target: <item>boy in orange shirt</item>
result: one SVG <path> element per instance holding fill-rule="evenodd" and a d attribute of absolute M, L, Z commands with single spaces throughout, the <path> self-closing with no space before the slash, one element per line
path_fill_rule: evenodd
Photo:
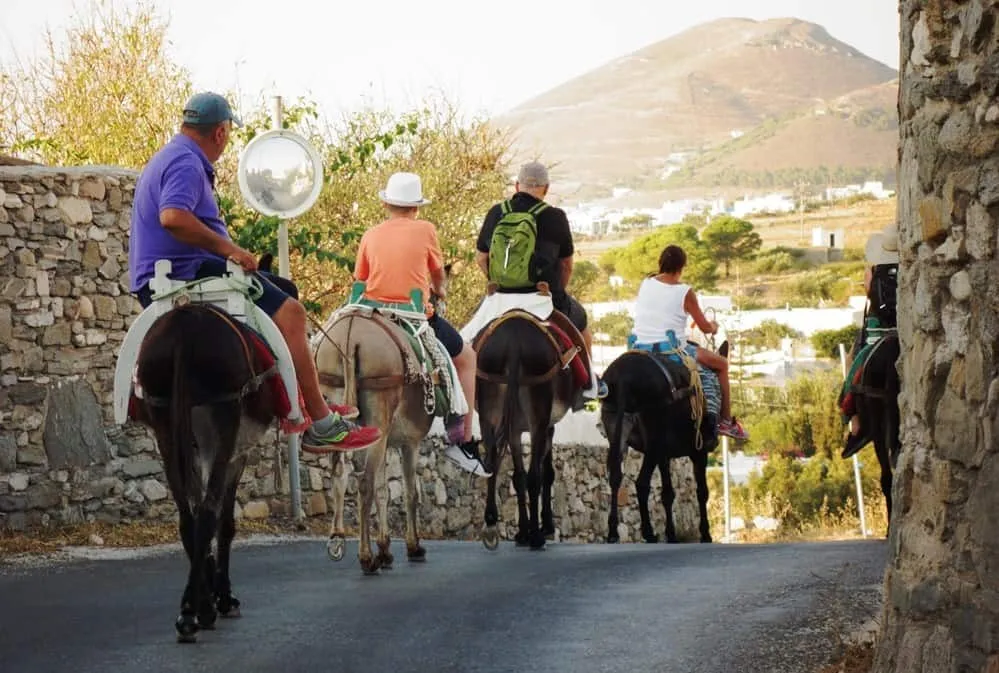
<path fill-rule="evenodd" d="M 446 455 L 461 468 L 484 477 L 490 476 L 483 466 L 479 457 L 478 441 L 472 440 L 472 411 L 475 401 L 476 355 L 451 324 L 436 314 L 430 302 L 431 284 L 436 295 L 442 299 L 446 297 L 443 257 L 434 225 L 417 217 L 419 207 L 431 203 L 423 198 L 421 181 L 418 175 L 411 173 L 395 173 L 389 179 L 385 189 L 378 194 L 389 214 L 388 218 L 365 232 L 360 241 L 355 268 L 355 278 L 366 283 L 364 296 L 377 301 L 406 303 L 410 301 L 410 292 L 415 288 L 422 290 L 428 322 L 454 362 L 462 389 L 470 410 L 463 418 L 462 441 L 447 446 Z"/>

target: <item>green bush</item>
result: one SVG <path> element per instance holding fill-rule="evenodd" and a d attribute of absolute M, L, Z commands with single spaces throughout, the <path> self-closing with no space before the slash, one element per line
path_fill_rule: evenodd
<path fill-rule="evenodd" d="M 850 325 L 836 330 L 821 330 L 814 333 L 811 337 L 811 342 L 816 352 L 816 357 L 839 358 L 839 344 L 844 344 L 849 352 L 857 338 L 860 328 L 856 325 Z"/>
<path fill-rule="evenodd" d="M 806 270 L 812 266 L 804 257 L 804 253 L 800 250 L 779 246 L 758 252 L 750 267 L 750 272 L 758 274 L 779 274 L 794 271 Z"/>

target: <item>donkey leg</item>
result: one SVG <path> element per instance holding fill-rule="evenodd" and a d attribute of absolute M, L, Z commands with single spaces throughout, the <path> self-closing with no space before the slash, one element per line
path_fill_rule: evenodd
<path fill-rule="evenodd" d="M 327 550 L 328 556 L 335 561 L 342 560 L 345 550 L 345 538 L 346 534 L 344 521 L 345 497 L 350 470 L 348 468 L 348 456 L 341 454 L 332 454 L 332 476 L 330 490 L 333 502 L 333 510 Z"/>
<path fill-rule="evenodd" d="M 555 529 L 552 500 L 553 496 L 552 490 L 555 478 L 555 474 L 552 442 L 554 433 L 554 427 L 550 427 L 547 434 L 546 451 L 543 464 L 542 499 L 542 532 L 547 539 L 554 539 Z"/>
<path fill-rule="evenodd" d="M 376 574 L 380 566 L 380 560 L 372 554 L 371 543 L 371 511 L 374 503 L 377 473 L 385 469 L 386 446 L 387 436 L 383 436 L 381 441 L 367 450 L 365 469 L 359 484 L 359 546 L 358 557 L 363 572 L 368 575 Z"/>
<path fill-rule="evenodd" d="M 419 444 L 411 446 L 404 446 L 401 450 L 401 459 L 406 501 L 406 537 L 407 557 L 410 562 L 421 562 L 426 560 L 426 550 L 420 545 L 419 532 L 418 510 L 420 495 L 420 486 L 419 477 L 416 470 L 419 450 Z"/>
<path fill-rule="evenodd" d="M 218 551 L 217 568 L 214 589 L 217 611 L 223 618 L 237 618 L 241 616 L 240 607 L 240 602 L 232 592 L 230 573 L 230 565 L 231 547 L 235 534 L 235 527 L 234 512 L 237 490 L 244 467 L 245 462 L 233 469 L 224 497 L 219 523 L 218 538 Z"/>
<path fill-rule="evenodd" d="M 708 487 L 706 475 L 707 463 L 707 454 L 704 450 L 696 452 L 692 459 L 694 469 L 698 500 L 700 521 L 699 530 L 701 543 L 710 543 L 713 541 L 710 533 L 710 522 L 708 516 L 707 505 L 709 497 Z"/>
<path fill-rule="evenodd" d="M 532 550 L 543 549 L 547 541 L 541 528 L 540 515 L 540 499 L 542 487 L 543 466 L 547 451 L 548 435 L 548 427 L 532 432 L 531 445 L 530 466 L 527 477 L 529 516 L 529 543 Z"/>
<path fill-rule="evenodd" d="M 675 493 L 673 489 L 670 470 L 670 457 L 663 455 L 659 466 L 662 483 L 662 498 L 665 511 L 666 521 L 666 539 L 667 543 L 678 543 L 673 514 L 673 505 L 675 498 Z"/>
<path fill-rule="evenodd" d="M 620 454 L 616 447 L 612 447 L 608 453 L 607 460 L 610 488 L 610 502 L 608 518 L 608 526 L 607 543 L 617 543 L 621 540 L 618 531 L 619 522 L 618 499 L 618 494 L 622 481 L 622 462 Z"/>
<path fill-rule="evenodd" d="M 530 539 L 529 514 L 527 500 L 527 472 L 525 468 L 522 443 L 519 435 L 510 438 L 509 443 L 514 465 L 513 482 L 516 494 L 518 507 L 518 531 L 515 537 L 516 546 L 528 546 Z"/>
<path fill-rule="evenodd" d="M 874 443 L 876 455 L 879 462 L 881 471 L 880 480 L 881 489 L 885 499 L 887 513 L 888 527 L 890 529 L 892 510 L 892 492 L 893 478 L 889 447 L 884 440 L 876 439 Z"/>
<path fill-rule="evenodd" d="M 646 543 L 659 543 L 659 538 L 652 527 L 649 509 L 649 499 L 651 491 L 651 484 L 652 474 L 656 466 L 655 460 L 650 455 L 651 451 L 647 446 L 636 482 L 636 494 L 638 502 L 641 522 L 641 534 Z"/>
<path fill-rule="evenodd" d="M 495 550 L 499 544 L 500 536 L 497 526 L 499 515 L 496 499 L 497 482 L 501 464 L 499 449 L 496 442 L 496 436 L 487 416 L 480 412 L 480 422 L 487 466 L 491 474 L 487 481 L 486 505 L 484 515 L 484 527 L 480 537 L 484 546 L 489 550 Z"/>
<path fill-rule="evenodd" d="M 391 541 L 388 520 L 389 494 L 387 484 L 386 466 L 383 464 L 376 472 L 375 482 L 376 506 L 379 531 L 376 543 L 378 549 L 377 558 L 380 568 L 387 570 L 391 569 L 394 561 L 394 557 L 389 550 Z"/>

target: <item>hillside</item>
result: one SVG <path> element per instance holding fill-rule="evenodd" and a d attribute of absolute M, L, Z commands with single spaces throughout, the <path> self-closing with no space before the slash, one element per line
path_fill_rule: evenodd
<path fill-rule="evenodd" d="M 888 147 L 896 116 L 891 93 L 897 72 L 830 36 L 821 26 L 794 19 L 769 20 L 725 19 L 704 24 L 595 69 L 528 102 L 495 120 L 516 133 L 518 158 L 539 154 L 557 165 L 556 176 L 568 194 L 579 186 L 607 188 L 620 183 L 652 190 L 671 154 L 682 152 L 694 157 L 732 143 L 734 134 L 743 142 L 707 172 L 758 171 L 763 159 L 777 153 L 781 167 L 843 166 L 849 168 L 891 165 L 895 147 L 882 159 L 882 148 Z M 866 126 L 857 123 L 864 111 L 878 123 Z M 845 119 L 838 114 L 815 115 L 816 110 L 842 110 Z M 801 138 L 818 138 L 810 145 Z M 684 186 L 674 177 L 672 186 Z"/>

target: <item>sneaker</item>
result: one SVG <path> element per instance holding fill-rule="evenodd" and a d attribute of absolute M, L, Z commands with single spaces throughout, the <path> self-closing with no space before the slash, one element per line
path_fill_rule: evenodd
<path fill-rule="evenodd" d="M 483 477 L 489 477 L 493 474 L 486 470 L 479 456 L 479 442 L 474 440 L 458 444 L 450 444 L 445 451 L 445 455 L 459 467 L 475 475 Z"/>
<path fill-rule="evenodd" d="M 608 385 L 601 379 L 603 378 L 598 378 L 597 393 L 597 399 L 603 399 L 607 397 L 609 392 Z"/>
<path fill-rule="evenodd" d="M 719 423 L 718 432 L 738 440 L 745 440 L 749 438 L 748 434 L 737 420 L 733 417 L 732 419 L 724 420 Z"/>
<path fill-rule="evenodd" d="M 333 452 L 350 452 L 366 449 L 377 443 L 382 437 L 381 429 L 375 427 L 358 425 L 342 418 L 338 417 L 330 431 L 321 434 L 316 431 L 313 424 L 302 436 L 302 448 L 311 453 L 321 454 Z"/>
<path fill-rule="evenodd" d="M 853 456 L 866 446 L 866 445 L 873 440 L 861 432 L 857 434 L 849 434 L 845 442 L 845 446 L 841 454 L 841 458 L 845 459 Z"/>
<path fill-rule="evenodd" d="M 339 414 L 344 419 L 350 420 L 358 418 L 360 414 L 359 410 L 356 406 L 348 405 L 340 405 L 332 402 L 328 402 L 329 409 L 335 414 Z"/>

